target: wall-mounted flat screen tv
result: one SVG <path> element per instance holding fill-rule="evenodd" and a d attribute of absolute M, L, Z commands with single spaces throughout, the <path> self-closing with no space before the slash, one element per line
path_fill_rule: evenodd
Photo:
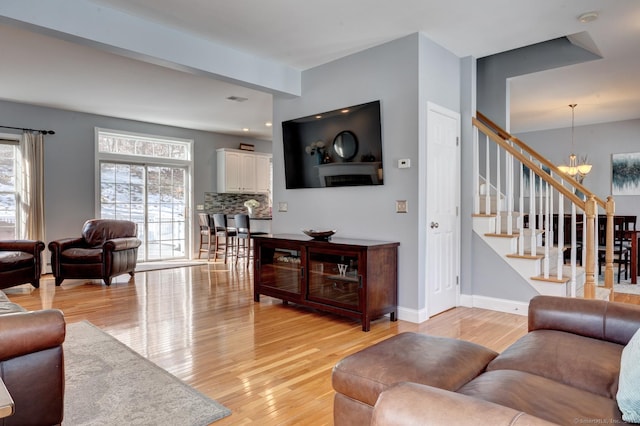
<path fill-rule="evenodd" d="M 282 122 L 286 189 L 346 186 L 383 185 L 383 171 L 381 125 L 380 100 L 364 104 L 347 107 Z"/>

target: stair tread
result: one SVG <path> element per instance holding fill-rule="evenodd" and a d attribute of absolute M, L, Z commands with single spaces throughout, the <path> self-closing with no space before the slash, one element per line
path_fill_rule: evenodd
<path fill-rule="evenodd" d="M 571 279 L 571 277 L 568 277 L 563 275 L 561 279 L 558 279 L 556 275 L 554 274 L 550 274 L 549 278 L 545 278 L 543 274 L 535 276 L 530 277 L 532 280 L 548 282 L 553 283 L 557 283 L 561 284 L 568 283 Z"/>
<path fill-rule="evenodd" d="M 523 254 L 525 255 L 521 255 L 517 253 L 507 254 L 506 257 L 512 258 L 531 259 L 533 260 L 540 259 L 544 258 L 544 254 L 539 254 L 533 255 L 532 256 L 530 252 L 528 253 Z"/>

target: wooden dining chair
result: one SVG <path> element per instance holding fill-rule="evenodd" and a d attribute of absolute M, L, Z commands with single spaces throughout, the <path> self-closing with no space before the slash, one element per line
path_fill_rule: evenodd
<path fill-rule="evenodd" d="M 614 231 L 613 264 L 617 266 L 618 272 L 617 282 L 619 285 L 623 268 L 624 266 L 625 280 L 629 278 L 630 260 L 630 248 L 625 245 L 625 221 L 623 216 L 614 216 Z M 598 217 L 598 260 L 599 276 L 602 272 L 602 265 L 606 263 L 606 216 L 602 215 Z"/>

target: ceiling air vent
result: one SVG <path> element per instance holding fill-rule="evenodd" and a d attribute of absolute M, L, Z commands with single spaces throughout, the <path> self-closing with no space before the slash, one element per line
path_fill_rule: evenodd
<path fill-rule="evenodd" d="M 248 98 L 237 96 L 230 96 L 225 99 L 237 102 L 243 102 L 248 100 Z"/>

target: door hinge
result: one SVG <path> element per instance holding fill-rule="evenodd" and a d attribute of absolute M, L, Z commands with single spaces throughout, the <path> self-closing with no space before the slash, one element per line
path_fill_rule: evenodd
<path fill-rule="evenodd" d="M 459 285 L 459 276 L 456 276 L 456 285 Z"/>
<path fill-rule="evenodd" d="M 459 140 L 460 140 L 458 136 L 456 136 L 456 146 L 459 146 Z"/>
<path fill-rule="evenodd" d="M 459 214 L 459 208 L 460 207 L 456 206 L 456 218 Z"/>

